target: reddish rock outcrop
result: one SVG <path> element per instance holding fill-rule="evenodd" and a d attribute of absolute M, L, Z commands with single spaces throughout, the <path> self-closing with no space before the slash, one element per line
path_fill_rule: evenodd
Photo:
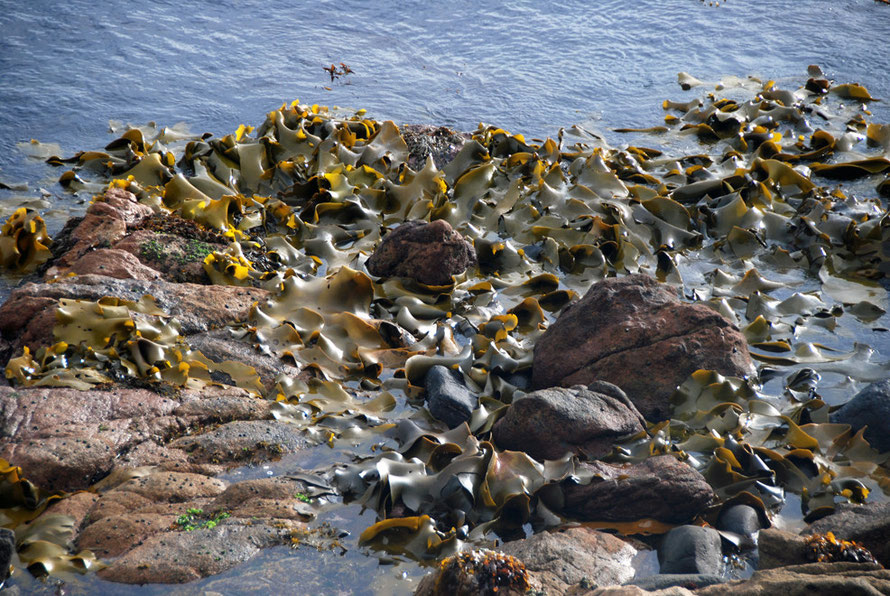
<path fill-rule="evenodd" d="M 247 319 L 254 302 L 268 298 L 269 292 L 262 289 L 231 286 L 172 283 L 161 280 L 117 279 L 103 275 L 87 274 L 50 283 L 30 283 L 14 290 L 0 309 L 0 333 L 10 341 L 11 352 L 6 357 L 17 354 L 25 344 L 33 351 L 38 347 L 54 343 L 52 331 L 55 324 L 55 309 L 60 298 L 94 300 L 107 296 L 137 301 L 147 294 L 153 296 L 160 307 L 178 320 L 183 335 L 203 332 Z"/>
<path fill-rule="evenodd" d="M 86 488 L 109 473 L 115 465 L 157 465 L 184 472 L 210 472 L 222 470 L 220 466 L 202 465 L 203 461 L 192 461 L 182 448 L 165 444 L 165 440 L 191 427 L 218 420 L 268 418 L 270 402 L 249 397 L 239 390 L 217 390 L 212 394 L 185 391 L 180 397 L 164 397 L 148 390 L 130 389 L 81 391 L 63 388 L 18 388 L 0 387 L 0 457 L 22 468 L 30 481 L 45 489 L 71 491 Z M 264 431 L 243 439 L 241 445 L 251 447 L 247 442 L 252 436 L 260 446 L 249 451 L 254 459 L 263 454 L 269 459 L 305 446 L 305 442 L 295 440 L 283 441 L 272 451 L 265 450 L 264 441 L 270 429 L 262 427 Z M 212 452 L 226 449 L 231 441 L 230 433 L 225 423 L 203 439 L 204 449 Z M 280 427 L 279 434 L 293 431 L 286 422 L 268 421 Z"/>
<path fill-rule="evenodd" d="M 450 224 L 442 219 L 431 222 L 413 221 L 406 222 L 388 233 L 367 262 L 367 269 L 373 275 L 383 277 L 407 277 L 427 285 L 446 285 L 452 283 L 452 276 L 463 272 L 477 261 L 472 245 L 462 235 L 451 228 Z"/>
<path fill-rule="evenodd" d="M 670 287 L 644 275 L 632 275 L 621 278 L 608 279 L 594 284 L 581 300 L 567 308 L 539 340 L 534 350 L 533 383 L 536 388 L 586 384 L 599 379 L 620 386 L 647 420 L 656 421 L 670 418 L 670 399 L 677 386 L 697 369 L 711 369 L 728 376 L 750 376 L 756 373 L 744 335 L 726 319 L 705 305 L 682 303 Z"/>
<path fill-rule="evenodd" d="M 137 258 L 128 252 L 115 249 L 96 249 L 85 254 L 75 261 L 66 273 L 80 275 L 93 274 L 106 276 L 119 279 L 132 279 L 148 281 L 159 279 L 162 275 L 157 271 L 145 265 Z"/>
<path fill-rule="evenodd" d="M 580 385 L 569 388 L 552 388 L 535 391 L 513 401 L 505 416 L 498 421 L 493 429 L 493 438 L 498 445 L 505 449 L 524 451 L 538 460 L 557 459 L 569 452 L 593 458 L 601 457 L 609 452 L 613 443 L 623 437 L 643 431 L 645 427 L 641 416 L 620 389 L 613 385 L 602 382 L 595 382 L 590 389 Z"/>
<path fill-rule="evenodd" d="M 588 484 L 578 484 L 569 480 L 562 483 L 564 501 L 562 509 L 565 514 L 577 519 L 595 521 L 633 521 L 649 518 L 668 523 L 684 523 L 691 520 L 711 504 L 716 498 L 713 490 L 700 473 L 669 454 L 650 458 L 638 464 L 616 465 L 594 462 L 580 464 L 581 474 L 593 473 L 593 477 Z"/>

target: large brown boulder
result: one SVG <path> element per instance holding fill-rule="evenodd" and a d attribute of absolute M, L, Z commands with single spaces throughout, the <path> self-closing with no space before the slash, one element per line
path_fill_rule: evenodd
<path fill-rule="evenodd" d="M 646 419 L 656 421 L 671 417 L 670 399 L 677 386 L 698 369 L 711 369 L 728 376 L 750 376 L 756 373 L 744 336 L 732 323 L 706 305 L 682 303 L 671 287 L 645 275 L 631 275 L 625 277 L 608 279 L 594 284 L 581 300 L 567 308 L 539 340 L 534 350 L 533 385 L 537 388 L 588 384 L 595 380 L 608 381 L 622 388 Z"/>
<path fill-rule="evenodd" d="M 505 416 L 496 423 L 493 429 L 493 438 L 501 448 L 526 452 L 537 460 L 557 459 L 569 452 L 591 458 L 601 457 L 609 453 L 614 442 L 624 437 L 643 431 L 645 427 L 641 415 L 618 387 L 604 382 L 596 382 L 589 388 L 580 385 L 569 388 L 556 387 L 535 391 L 513 401 Z"/>
<path fill-rule="evenodd" d="M 443 220 L 437 220 L 432 222 L 414 221 L 406 222 L 388 233 L 367 262 L 368 273 L 381 277 L 406 277 L 428 285 L 446 285 L 452 283 L 452 276 L 462 273 L 477 261 L 472 245 L 459 233 L 452 229 L 449 223 Z"/>
<path fill-rule="evenodd" d="M 669 454 L 650 458 L 638 464 L 613 465 L 600 462 L 582 463 L 579 467 L 579 476 L 593 473 L 593 478 L 585 485 L 571 481 L 563 481 L 563 513 L 579 520 L 622 522 L 651 518 L 662 522 L 678 524 L 690 521 L 710 505 L 716 498 L 713 490 L 701 474 Z"/>

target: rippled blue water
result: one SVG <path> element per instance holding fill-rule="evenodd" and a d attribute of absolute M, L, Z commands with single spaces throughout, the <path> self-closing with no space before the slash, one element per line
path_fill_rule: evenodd
<path fill-rule="evenodd" d="M 597 119 L 609 126 L 650 125 L 661 119 L 660 100 L 682 95 L 675 78 L 681 69 L 706 80 L 729 74 L 778 78 L 803 75 L 808 64 L 818 63 L 837 80 L 863 82 L 878 96 L 890 97 L 890 53 L 890 8 L 871 0 L 725 0 L 716 8 L 696 0 L 565 2 L 512 2 L 481 7 L 475 2 L 360 2 L 353 0 L 302 2 L 176 0 L 133 3 L 91 1 L 1 0 L 0 11 L 0 178 L 28 181 L 39 175 L 13 146 L 30 138 L 60 143 L 64 152 L 106 144 L 108 119 L 142 123 L 153 120 L 165 125 L 185 120 L 194 131 L 229 132 L 240 123 L 260 123 L 266 111 L 292 99 L 368 109 L 373 117 L 474 128 L 480 120 L 532 135 L 554 135 L 559 127 Z M 356 72 L 332 84 L 322 66 L 344 61 Z"/>

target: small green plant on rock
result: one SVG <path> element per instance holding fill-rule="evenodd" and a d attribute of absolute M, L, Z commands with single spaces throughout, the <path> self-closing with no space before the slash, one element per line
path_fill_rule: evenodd
<path fill-rule="evenodd" d="M 305 494 L 301 492 L 299 492 L 295 494 L 295 498 L 305 503 L 310 503 L 312 502 L 312 498 Z"/>
<path fill-rule="evenodd" d="M 198 529 L 213 529 L 221 521 L 232 516 L 230 513 L 224 511 L 218 512 L 214 517 L 206 517 L 202 509 L 194 508 L 188 508 L 186 513 L 178 517 L 174 525 L 183 531 L 190 531 Z"/>

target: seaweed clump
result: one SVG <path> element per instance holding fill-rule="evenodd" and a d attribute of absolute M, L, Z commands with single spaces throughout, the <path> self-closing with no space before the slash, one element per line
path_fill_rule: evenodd
<path fill-rule="evenodd" d="M 838 540 L 831 531 L 826 533 L 814 535 L 806 540 L 806 553 L 809 560 L 817 562 L 844 562 L 867 563 L 878 563 L 870 551 L 854 541 Z"/>
<path fill-rule="evenodd" d="M 528 574 L 522 562 L 512 556 L 486 549 L 479 549 L 454 555 L 443 560 L 440 564 L 433 581 L 421 585 L 416 593 L 432 596 L 459 595 L 509 596 L 528 593 L 530 586 Z"/>

